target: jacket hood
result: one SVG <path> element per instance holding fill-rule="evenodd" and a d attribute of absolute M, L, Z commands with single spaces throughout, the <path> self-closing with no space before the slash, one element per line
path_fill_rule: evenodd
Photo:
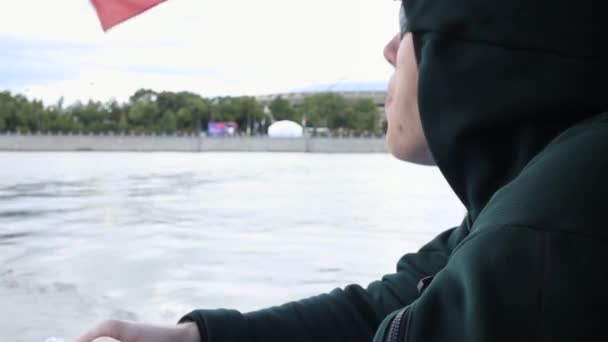
<path fill-rule="evenodd" d="M 601 1 L 527 0 L 498 1 L 484 0 L 406 0 L 404 4 L 410 30 L 413 35 L 419 67 L 419 105 L 423 128 L 435 161 L 449 183 L 469 211 L 470 217 L 474 220 L 494 193 L 519 174 L 523 167 L 555 137 L 576 123 L 608 110 L 608 38 L 606 23 L 608 5 Z"/>

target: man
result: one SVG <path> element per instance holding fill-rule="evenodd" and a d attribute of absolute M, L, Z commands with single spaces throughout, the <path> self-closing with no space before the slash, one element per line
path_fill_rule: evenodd
<path fill-rule="evenodd" d="M 409 21 L 402 15 L 402 31 L 385 49 L 386 58 L 395 68 L 387 100 L 388 144 L 395 157 L 419 163 L 436 163 L 469 212 L 462 225 L 445 232 L 415 254 L 408 254 L 399 261 L 396 272 L 365 288 L 354 285 L 324 295 L 244 315 L 234 310 L 200 310 L 185 316 L 179 326 L 163 328 L 113 321 L 103 323 L 79 340 L 89 341 L 98 336 L 113 336 L 123 341 L 259 341 L 416 341 L 420 342 L 477 341 L 571 341 L 608 339 L 603 310 L 608 306 L 608 224 L 605 219 L 608 164 L 608 70 L 605 28 L 607 5 L 600 1 L 530 0 L 495 1 L 485 0 L 408 0 L 403 5 Z"/>

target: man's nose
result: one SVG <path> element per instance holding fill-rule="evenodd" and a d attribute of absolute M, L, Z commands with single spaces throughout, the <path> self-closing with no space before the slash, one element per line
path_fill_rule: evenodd
<path fill-rule="evenodd" d="M 394 36 L 394 37 L 385 47 L 383 52 L 385 59 L 389 62 L 387 63 L 391 64 L 394 68 L 396 64 L 397 51 L 398 52 L 400 41 L 400 34 L 398 34 Z"/>

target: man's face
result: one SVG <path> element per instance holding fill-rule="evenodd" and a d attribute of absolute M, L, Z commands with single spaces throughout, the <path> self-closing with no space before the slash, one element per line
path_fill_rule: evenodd
<path fill-rule="evenodd" d="M 419 164 L 434 165 L 434 161 L 430 152 L 422 129 L 417 99 L 418 95 L 417 89 L 418 85 L 418 70 L 411 33 L 406 33 L 402 40 L 399 33 L 388 43 L 384 50 L 384 55 L 386 59 L 395 69 L 394 73 L 390 80 L 385 106 L 388 124 L 387 143 L 390 152 L 398 159 Z"/>

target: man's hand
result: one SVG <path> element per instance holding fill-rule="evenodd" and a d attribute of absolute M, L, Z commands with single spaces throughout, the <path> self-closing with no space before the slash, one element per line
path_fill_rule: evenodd
<path fill-rule="evenodd" d="M 201 342 L 199 332 L 195 323 L 188 323 L 171 326 L 157 326 L 139 323 L 115 320 L 109 320 L 103 322 L 76 340 L 78 342 L 91 342 L 98 338 L 107 337 L 123 342 Z"/>

